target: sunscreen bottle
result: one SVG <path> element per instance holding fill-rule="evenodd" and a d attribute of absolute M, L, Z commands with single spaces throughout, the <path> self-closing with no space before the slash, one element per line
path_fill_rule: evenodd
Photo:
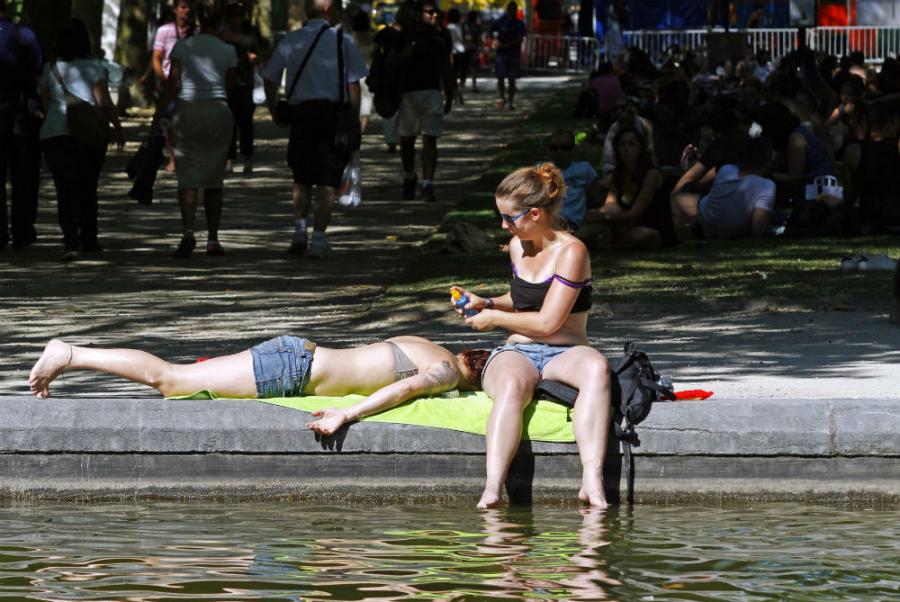
<path fill-rule="evenodd" d="M 461 294 L 456 288 L 451 291 L 451 298 L 455 307 L 462 310 L 466 317 L 470 317 L 480 313 L 475 309 L 464 309 L 465 305 L 469 303 L 469 299 L 467 295 Z"/>

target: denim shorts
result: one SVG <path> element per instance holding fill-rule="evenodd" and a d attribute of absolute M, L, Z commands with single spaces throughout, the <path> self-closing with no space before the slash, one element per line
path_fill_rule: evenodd
<path fill-rule="evenodd" d="M 550 361 L 572 348 L 575 346 L 552 345 L 537 343 L 509 343 L 494 349 L 485 363 L 482 373 L 482 378 L 486 372 L 488 367 L 493 359 L 500 353 L 507 351 L 513 351 L 519 353 L 528 359 L 538 372 L 539 377 L 542 377 L 543 370 Z"/>
<path fill-rule="evenodd" d="M 279 336 L 252 347 L 253 368 L 258 398 L 295 397 L 301 396 L 308 381 L 316 344 L 305 339 L 291 336 Z"/>

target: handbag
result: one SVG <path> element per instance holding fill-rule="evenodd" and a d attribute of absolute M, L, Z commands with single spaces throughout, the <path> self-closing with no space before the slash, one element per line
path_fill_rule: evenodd
<path fill-rule="evenodd" d="M 361 129 L 358 115 L 351 103 L 345 101 L 345 89 L 346 85 L 343 56 L 343 30 L 339 29 L 337 37 L 338 49 L 338 62 L 339 100 L 336 121 L 335 139 L 334 144 L 336 150 L 351 153 L 361 148 Z"/>
<path fill-rule="evenodd" d="M 53 63 L 52 70 L 63 91 L 65 98 L 67 124 L 71 134 L 81 145 L 94 149 L 105 149 L 112 138 L 112 128 L 108 117 L 100 107 L 84 100 L 70 92 L 65 84 L 59 71 L 57 63 Z"/>
<path fill-rule="evenodd" d="M 285 99 L 279 100 L 276 104 L 274 118 L 277 123 L 287 124 L 292 121 L 293 113 L 293 106 L 287 100 L 292 95 L 305 68 L 315 48 L 323 34 L 330 27 L 327 25 L 323 25 L 312 43 L 292 81 L 291 85 L 286 95 Z"/>

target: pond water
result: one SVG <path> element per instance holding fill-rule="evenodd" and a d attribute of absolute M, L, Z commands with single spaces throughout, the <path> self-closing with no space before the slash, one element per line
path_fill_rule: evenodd
<path fill-rule="evenodd" d="M 433 506 L 316 506 L 278 502 L 245 504 L 39 505 L 0 507 L 0 598 L 22 600 L 393 600 L 531 599 L 692 600 L 897 600 L 900 582 L 900 515 L 897 511 L 846 509 L 795 504 L 766 504 L 735 508 L 646 506 L 603 512 L 554 507 L 480 512 L 468 508 Z"/>

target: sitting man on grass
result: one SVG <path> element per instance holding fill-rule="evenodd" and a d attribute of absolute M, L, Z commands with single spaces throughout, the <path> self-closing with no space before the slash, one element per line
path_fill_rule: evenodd
<path fill-rule="evenodd" d="M 677 222 L 693 226 L 694 233 L 705 238 L 730 239 L 750 236 L 761 237 L 768 235 L 771 215 L 775 198 L 775 183 L 767 177 L 771 171 L 773 155 L 771 140 L 761 137 L 750 141 L 741 165 L 725 164 L 718 170 L 709 193 L 703 197 L 695 204 L 676 202 L 673 195 L 673 219 Z"/>
<path fill-rule="evenodd" d="M 576 232 L 583 222 L 587 209 L 602 206 L 603 192 L 597 172 L 587 161 L 573 161 L 572 157 L 575 144 L 575 138 L 572 131 L 565 129 L 557 129 L 551 135 L 548 141 L 548 147 L 552 163 L 561 170 L 566 186 L 566 195 L 559 216 L 563 227 L 572 232 Z"/>

